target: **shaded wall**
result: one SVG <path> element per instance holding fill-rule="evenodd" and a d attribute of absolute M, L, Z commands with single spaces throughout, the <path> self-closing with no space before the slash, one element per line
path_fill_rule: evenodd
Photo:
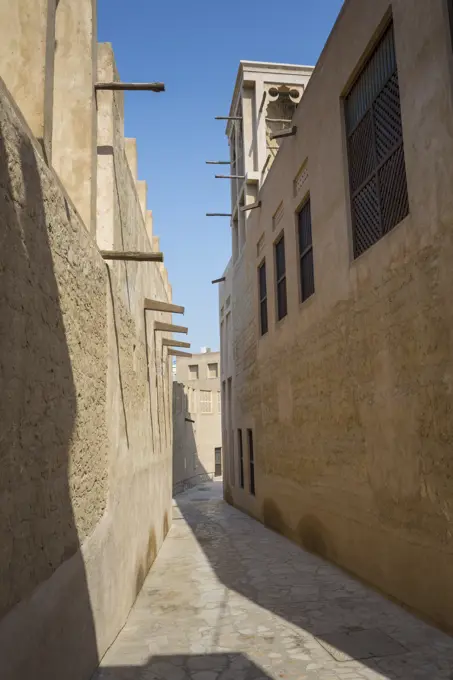
<path fill-rule="evenodd" d="M 438 0 L 428 5 L 398 0 L 392 3 L 399 76 L 410 215 L 392 231 L 355 261 L 351 256 L 348 181 L 341 98 L 389 11 L 387 2 L 349 0 L 345 5 L 294 117 L 298 135 L 285 140 L 259 194 L 263 206 L 248 217 L 246 250 L 232 270 L 234 428 L 252 428 L 255 439 L 256 499 L 248 493 L 248 464 L 244 490 L 239 489 L 237 475 L 231 480 L 228 498 L 275 529 L 341 565 L 444 626 L 453 629 L 451 518 L 453 514 L 452 458 L 453 432 L 453 318 L 451 305 L 453 242 L 453 160 L 452 51 L 446 4 Z M 297 211 L 309 191 L 311 202 L 316 295 L 300 304 L 296 231 Z M 282 228 L 285 232 L 288 299 L 288 316 L 277 323 L 275 310 L 274 243 Z M 269 333 L 261 339 L 258 322 L 257 268 L 264 256 L 267 262 Z M 284 214 L 277 230 L 272 231 L 272 217 L 282 201 Z M 308 170 L 304 183 L 294 182 L 304 162 Z"/>
<path fill-rule="evenodd" d="M 2 386 L 0 456 L 3 474 L 0 484 L 0 651 L 2 680 L 64 678 L 77 680 L 88 679 L 121 628 L 169 527 L 171 502 L 171 430 L 170 367 L 153 327 L 155 318 L 171 322 L 171 315 L 143 311 L 143 297 L 171 300 L 171 290 L 164 267 L 153 263 L 107 266 L 56 173 L 46 165 L 40 148 L 2 83 L 0 90 L 0 220 L 1 224 L 0 275 L 1 296 L 0 355 L 0 382 Z M 118 131 L 111 148 L 120 182 L 97 184 L 114 206 L 112 247 L 151 250 L 142 210 L 125 154 L 120 106 L 118 116 L 111 115 Z"/>

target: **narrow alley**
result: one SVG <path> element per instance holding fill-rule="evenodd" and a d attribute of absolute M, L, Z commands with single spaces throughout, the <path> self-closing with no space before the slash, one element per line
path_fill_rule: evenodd
<path fill-rule="evenodd" d="M 356 680 L 363 679 L 446 680 L 453 677 L 453 640 L 316 556 L 310 554 L 225 503 L 222 497 L 222 483 L 216 482 L 203 484 L 178 496 L 173 508 L 173 525 L 122 631 L 102 661 L 95 680 L 259 680 L 284 678 L 298 680 Z"/>

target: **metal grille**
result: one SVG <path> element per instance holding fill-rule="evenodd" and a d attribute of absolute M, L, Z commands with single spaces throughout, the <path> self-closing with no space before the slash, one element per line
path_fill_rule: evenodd
<path fill-rule="evenodd" d="M 405 166 L 398 78 L 394 43 L 393 24 L 387 30 L 346 99 L 346 117 L 354 242 L 354 253 L 356 258 L 399 223 L 409 212 Z"/>
<path fill-rule="evenodd" d="M 305 300 L 313 294 L 315 289 L 314 284 L 314 271 L 313 258 L 312 235 L 311 212 L 311 205 L 309 199 L 302 208 L 299 214 L 298 224 L 300 270 L 301 301 Z"/>

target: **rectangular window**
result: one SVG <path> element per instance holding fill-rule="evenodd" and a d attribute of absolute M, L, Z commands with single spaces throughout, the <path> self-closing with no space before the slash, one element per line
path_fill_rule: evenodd
<path fill-rule="evenodd" d="M 268 330 L 267 296 L 266 268 L 266 262 L 264 260 L 258 269 L 259 296 L 260 314 L 260 329 L 261 335 L 267 334 Z"/>
<path fill-rule="evenodd" d="M 217 378 L 219 377 L 218 370 L 218 363 L 212 363 L 208 364 L 208 378 L 211 379 Z"/>
<path fill-rule="evenodd" d="M 218 414 L 221 414 L 221 393 L 219 390 L 217 393 L 217 410 Z"/>
<path fill-rule="evenodd" d="M 348 142 L 348 153 L 354 247 L 354 254 L 356 258 L 397 225 L 409 212 L 400 103 L 400 98 L 393 28 L 393 23 L 387 30 L 361 72 L 345 100 L 346 129 Z"/>
<path fill-rule="evenodd" d="M 242 430 L 238 428 L 238 441 L 239 461 L 240 487 L 244 489 L 244 466 L 243 453 L 243 449 Z"/>
<path fill-rule="evenodd" d="M 200 412 L 203 414 L 208 414 L 212 413 L 212 391 L 200 390 Z"/>
<path fill-rule="evenodd" d="M 199 376 L 198 365 L 189 365 L 188 368 L 189 376 L 189 380 L 197 380 Z"/>
<path fill-rule="evenodd" d="M 313 294 L 315 290 L 314 283 L 314 270 L 313 257 L 312 236 L 311 213 L 311 208 L 310 199 L 308 199 L 303 206 L 298 215 L 298 240 L 299 252 L 300 274 L 300 285 L 301 301 L 305 300 Z"/>
<path fill-rule="evenodd" d="M 250 493 L 255 496 L 255 477 L 254 458 L 253 437 L 253 433 L 251 429 L 247 429 L 248 439 L 249 461 L 250 483 Z"/>
<path fill-rule="evenodd" d="M 287 314 L 287 302 L 286 279 L 286 269 L 285 252 L 284 235 L 282 235 L 275 245 L 275 259 L 276 281 L 277 305 L 277 319 L 280 320 L 284 318 Z"/>

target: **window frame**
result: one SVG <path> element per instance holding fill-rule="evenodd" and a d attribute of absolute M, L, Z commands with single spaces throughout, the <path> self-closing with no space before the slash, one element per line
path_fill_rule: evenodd
<path fill-rule="evenodd" d="M 299 287 L 299 301 L 302 304 L 312 297 L 315 293 L 314 259 L 312 222 L 311 211 L 311 196 L 309 192 L 299 206 L 296 212 L 296 234 L 298 249 L 298 265 Z M 311 260 L 312 268 L 313 291 L 305 296 L 303 284 L 302 267 L 303 260 L 311 253 L 312 255 Z M 308 205 L 310 218 L 310 244 L 308 245 L 302 250 L 301 245 L 301 228 L 300 223 L 301 215 Z"/>
<path fill-rule="evenodd" d="M 253 430 L 249 427 L 247 430 L 247 436 L 249 459 L 249 490 L 251 495 L 256 496 L 255 471 L 254 447 L 253 434 Z"/>
<path fill-rule="evenodd" d="M 243 442 L 242 429 L 238 428 L 237 432 L 238 438 L 238 443 L 239 465 L 239 484 L 240 488 L 245 489 L 244 464 L 244 457 Z"/>
<path fill-rule="evenodd" d="M 199 364 L 188 364 L 188 368 L 189 380 L 198 380 L 199 378 Z M 196 377 L 192 377 L 191 374 L 191 368 L 196 368 Z"/>
<path fill-rule="evenodd" d="M 352 257 L 354 261 L 366 252 L 389 233 L 409 215 L 410 211 L 407 181 L 407 173 L 404 148 L 404 134 L 401 107 L 401 91 L 399 85 L 399 72 L 396 52 L 394 22 L 391 13 L 382 26 L 378 35 L 364 57 L 357 66 L 357 72 L 342 99 L 343 118 L 346 144 L 347 171 L 352 243 Z M 348 101 L 374 57 L 385 41 L 390 30 L 392 32 L 395 68 L 369 102 L 366 108 L 351 126 L 350 122 L 350 111 L 348 107 Z M 379 160 L 375 113 L 376 104 L 395 74 L 398 84 L 399 121 L 401 128 L 401 137 Z M 405 197 L 407 204 L 407 212 L 389 227 L 385 222 L 384 204 L 382 196 L 382 188 L 381 171 L 389 164 L 392 159 L 397 159 L 397 155 L 401 150 L 402 156 L 402 163 L 404 171 L 404 181 Z M 370 245 L 364 244 L 362 230 L 362 244 L 357 243 L 360 230 L 357 226 L 357 215 L 354 201 L 370 186 L 373 181 L 375 185 L 376 210 L 379 223 L 374 227 L 379 234 Z M 372 158 L 372 169 L 368 170 L 368 174 L 364 174 L 360 182 L 354 187 L 353 173 L 361 171 L 358 159 L 353 166 L 352 159 L 351 140 L 362 125 L 366 123 L 366 116 L 370 117 L 371 138 L 369 154 Z"/>
<path fill-rule="evenodd" d="M 284 230 L 282 230 L 277 238 L 274 242 L 274 260 L 275 282 L 276 304 L 276 318 L 277 322 L 282 321 L 288 314 L 287 285 L 286 262 L 285 237 Z M 281 245 L 283 243 L 283 251 L 284 273 L 278 278 L 278 263 L 277 250 Z M 280 307 L 279 288 L 283 283 L 285 293 L 284 297 L 285 301 L 285 309 L 283 314 L 280 314 Z"/>
<path fill-rule="evenodd" d="M 210 390 L 200 390 L 200 413 L 203 415 L 212 415 L 213 411 L 213 404 L 212 391 Z M 208 401 L 204 401 L 203 397 L 205 396 L 203 395 L 210 395 L 210 397 Z M 203 410 L 206 405 L 208 405 L 210 410 Z"/>
<path fill-rule="evenodd" d="M 212 362 L 207 364 L 208 379 L 211 380 L 220 378 L 219 377 L 219 366 L 218 362 Z M 211 367 L 215 367 L 215 375 L 210 375 L 210 373 Z"/>
<path fill-rule="evenodd" d="M 264 257 L 261 262 L 257 267 L 258 283 L 258 293 L 259 315 L 259 322 L 260 336 L 262 337 L 267 334 L 269 329 L 268 308 L 267 278 L 266 260 Z M 262 297 L 261 282 L 261 272 L 264 268 L 264 294 Z M 263 305 L 264 305 L 266 321 L 265 330 L 263 327 Z"/>

